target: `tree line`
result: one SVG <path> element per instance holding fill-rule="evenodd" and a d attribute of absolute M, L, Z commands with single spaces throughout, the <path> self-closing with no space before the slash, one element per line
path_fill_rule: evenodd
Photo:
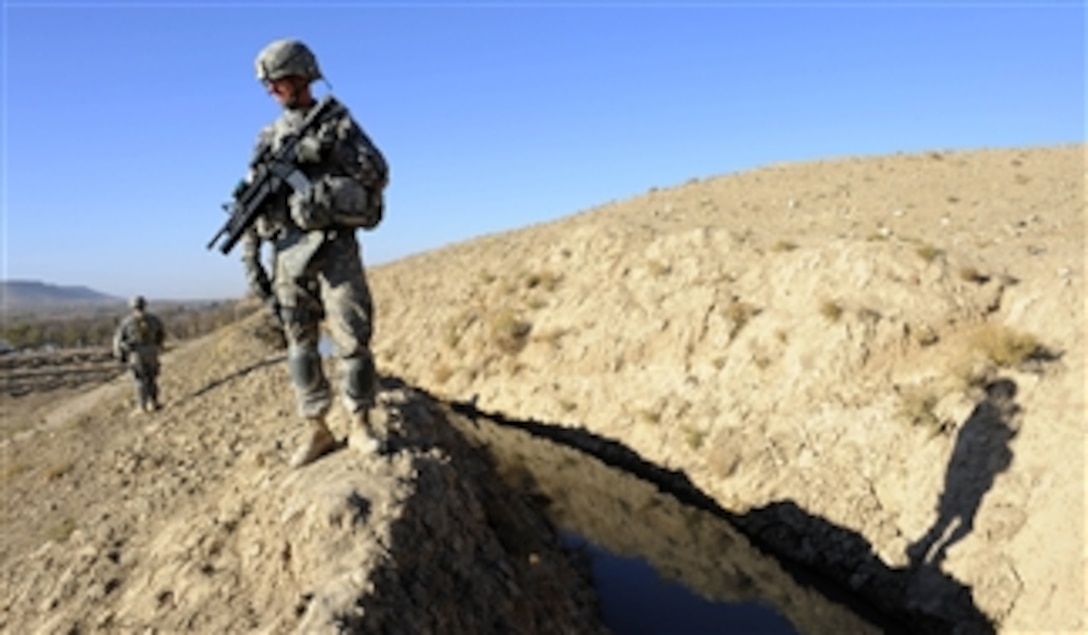
<path fill-rule="evenodd" d="M 97 309 L 88 312 L 57 315 L 31 314 L 19 316 L 5 317 L 0 332 L 0 338 L 16 349 L 29 349 L 51 346 L 61 348 L 110 347 L 116 329 L 129 310 L 123 309 L 108 313 Z M 244 317 L 254 310 L 253 304 L 242 301 L 229 300 L 197 304 L 163 304 L 148 308 L 163 321 L 168 340 L 185 340 L 201 336 Z"/>

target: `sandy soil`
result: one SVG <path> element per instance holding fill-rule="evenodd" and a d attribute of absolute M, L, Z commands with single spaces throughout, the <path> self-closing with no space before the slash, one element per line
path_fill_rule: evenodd
<path fill-rule="evenodd" d="M 910 580 L 909 599 L 938 615 L 950 589 L 961 593 L 1003 633 L 1085 631 L 1085 474 L 1085 148 L 1072 146 L 853 158 L 783 165 L 703 179 L 608 204 L 550 223 L 466 242 L 376 268 L 369 273 L 378 312 L 375 346 L 382 370 L 441 396 L 561 428 L 583 426 L 595 435 L 619 441 L 653 465 L 682 471 L 723 509 L 770 527 L 793 527 L 806 539 L 777 545 L 797 559 L 838 572 L 861 592 L 875 592 L 849 543 L 861 544 L 870 565 Z M 300 432 L 280 351 L 231 327 L 180 347 L 164 358 L 162 389 L 167 409 L 151 417 L 132 417 L 129 381 L 121 375 L 96 388 L 68 389 L 2 401 L 3 563 L 8 614 L 30 601 L 43 616 L 61 606 L 99 607 L 134 573 L 133 554 L 144 553 L 189 513 L 208 526 L 190 540 L 214 536 L 215 505 L 252 500 L 252 479 L 279 470 Z M 919 568 L 910 568 L 909 548 L 942 522 L 946 507 L 969 529 Z M 264 600 L 288 601 L 289 591 L 247 585 Z M 45 620 L 41 633 L 61 627 Z"/>

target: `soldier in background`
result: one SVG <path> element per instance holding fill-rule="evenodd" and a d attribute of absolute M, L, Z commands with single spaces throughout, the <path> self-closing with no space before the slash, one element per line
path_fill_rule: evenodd
<path fill-rule="evenodd" d="M 377 380 L 370 344 L 373 312 L 372 299 L 364 273 L 356 229 L 374 229 L 383 217 L 383 191 L 389 178 L 386 160 L 343 105 L 333 102 L 331 113 L 297 143 L 296 164 L 311 183 L 265 205 L 253 226 L 241 237 L 242 257 L 250 289 L 272 309 L 283 324 L 288 346 L 287 365 L 294 389 L 299 413 L 307 422 L 307 437 L 289 461 L 293 467 L 305 466 L 338 445 L 326 422 L 333 397 L 318 348 L 321 321 L 325 321 L 341 376 L 340 394 L 351 420 L 348 445 L 366 453 L 379 449 L 380 437 L 371 427 L 370 409 L 374 406 Z M 278 119 L 260 132 L 254 157 L 279 149 L 285 138 L 299 129 L 307 114 L 317 103 L 311 91 L 311 83 L 323 77 L 308 46 L 296 40 L 276 40 L 265 47 L 255 59 L 257 77 L 284 110 Z M 261 263 L 261 246 L 266 243 L 271 246 L 271 277 Z M 252 182 L 253 168 L 245 181 Z"/>
<path fill-rule="evenodd" d="M 113 355 L 130 369 L 136 387 L 137 405 L 137 413 L 157 411 L 161 408 L 157 382 L 160 368 L 159 357 L 165 338 L 165 333 L 161 320 L 156 316 L 146 311 L 146 300 L 137 294 L 130 302 L 131 312 L 123 318 L 115 333 L 113 341 Z"/>

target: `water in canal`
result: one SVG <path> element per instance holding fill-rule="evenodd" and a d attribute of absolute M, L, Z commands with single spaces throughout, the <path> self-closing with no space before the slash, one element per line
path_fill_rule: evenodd
<path fill-rule="evenodd" d="M 514 487 L 539 492 L 547 501 L 547 512 L 560 529 L 565 543 L 589 558 L 606 625 L 617 635 L 760 634 L 880 634 L 881 629 L 815 588 L 801 584 L 773 558 L 759 551 L 730 523 L 716 515 L 682 503 L 653 484 L 610 467 L 590 455 L 561 444 L 533 436 L 523 430 L 482 420 L 462 427 L 466 436 L 488 447 L 503 478 Z"/>

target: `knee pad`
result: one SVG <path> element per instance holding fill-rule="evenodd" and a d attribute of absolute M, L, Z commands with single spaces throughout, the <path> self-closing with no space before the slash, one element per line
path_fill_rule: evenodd
<path fill-rule="evenodd" d="M 350 400 L 358 404 L 365 403 L 372 405 L 377 389 L 377 382 L 376 369 L 372 356 L 368 353 L 342 359 L 342 369 L 345 395 Z"/>
<path fill-rule="evenodd" d="M 320 356 L 316 348 L 292 346 L 289 350 L 288 357 L 289 374 L 295 386 L 305 391 L 312 390 L 321 384 L 323 376 Z"/>

